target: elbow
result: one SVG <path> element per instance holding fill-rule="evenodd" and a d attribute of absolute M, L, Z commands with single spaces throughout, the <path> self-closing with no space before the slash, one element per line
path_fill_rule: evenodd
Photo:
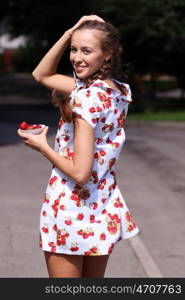
<path fill-rule="evenodd" d="M 81 186 L 83 186 L 87 183 L 88 183 L 90 179 L 90 175 L 88 176 L 83 174 L 79 174 L 75 181 L 76 181 L 77 184 Z"/>
<path fill-rule="evenodd" d="M 38 73 L 34 71 L 32 73 L 33 78 L 38 82 L 41 82 L 41 79 Z"/>
<path fill-rule="evenodd" d="M 41 83 L 43 83 L 46 76 L 45 76 L 39 72 L 35 69 L 32 73 L 33 78 L 38 82 Z"/>

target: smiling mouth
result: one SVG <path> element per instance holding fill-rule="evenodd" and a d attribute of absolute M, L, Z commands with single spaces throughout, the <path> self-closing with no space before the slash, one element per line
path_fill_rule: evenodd
<path fill-rule="evenodd" d="M 82 72 L 86 67 L 87 66 L 82 66 L 74 65 L 74 69 L 78 72 Z"/>

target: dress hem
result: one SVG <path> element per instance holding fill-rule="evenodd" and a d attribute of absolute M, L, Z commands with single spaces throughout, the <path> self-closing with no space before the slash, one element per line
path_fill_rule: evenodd
<path fill-rule="evenodd" d="M 96 254 L 92 254 L 92 253 L 89 255 L 84 254 L 84 252 L 82 253 L 78 253 L 78 254 L 74 252 L 66 250 L 67 251 L 63 250 L 61 251 L 63 252 L 51 251 L 51 248 L 42 246 L 38 247 L 43 251 L 45 251 L 58 254 L 74 255 L 89 256 L 97 256 L 108 255 L 112 253 L 114 249 L 115 244 L 123 240 L 128 239 L 133 237 L 137 234 L 139 233 L 139 229 L 137 227 L 132 234 L 131 232 L 128 237 L 122 237 L 122 236 L 115 242 L 113 247 L 110 252 L 106 253 Z"/>

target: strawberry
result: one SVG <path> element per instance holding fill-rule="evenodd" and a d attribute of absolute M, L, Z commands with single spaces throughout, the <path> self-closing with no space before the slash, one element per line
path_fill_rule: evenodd
<path fill-rule="evenodd" d="M 20 125 L 20 127 L 19 128 L 23 130 L 27 129 L 29 125 L 28 124 L 27 122 L 23 121 Z"/>
<path fill-rule="evenodd" d="M 41 128 L 43 127 L 39 124 L 35 124 L 37 125 L 31 125 L 35 128 L 33 129 Z"/>

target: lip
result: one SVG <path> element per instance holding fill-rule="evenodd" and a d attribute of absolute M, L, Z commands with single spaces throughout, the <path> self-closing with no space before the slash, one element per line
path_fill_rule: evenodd
<path fill-rule="evenodd" d="M 77 73 L 79 73 L 83 72 L 86 67 L 84 66 L 80 66 L 74 65 L 74 68 Z"/>

